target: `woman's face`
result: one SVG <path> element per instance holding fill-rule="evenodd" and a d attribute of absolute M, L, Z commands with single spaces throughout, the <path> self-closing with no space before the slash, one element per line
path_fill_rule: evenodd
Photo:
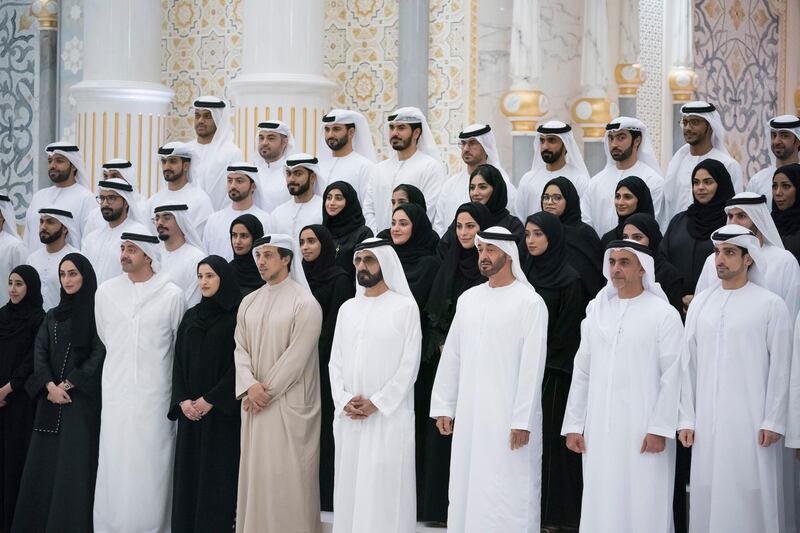
<path fill-rule="evenodd" d="M 319 257 L 321 249 L 321 245 L 315 233 L 310 229 L 306 229 L 301 232 L 299 239 L 300 251 L 303 258 L 306 262 L 313 262 Z"/>
<path fill-rule="evenodd" d="M 402 245 L 409 241 L 412 234 L 413 228 L 412 222 L 404 210 L 398 210 L 393 213 L 392 217 L 390 233 L 392 240 L 395 245 Z"/>
<path fill-rule="evenodd" d="M 407 192 L 401 189 L 398 189 L 392 193 L 391 202 L 393 210 L 398 206 L 409 202 L 409 198 Z"/>
<path fill-rule="evenodd" d="M 545 233 L 538 225 L 531 223 L 527 223 L 525 229 L 525 236 L 527 249 L 530 255 L 535 256 L 539 256 L 545 253 L 548 247 L 549 242 Z"/>
<path fill-rule="evenodd" d="M 82 285 L 83 278 L 80 272 L 72 261 L 67 260 L 62 263 L 59 269 L 59 276 L 61 284 L 65 292 L 70 295 L 75 294 L 79 291 Z"/>
<path fill-rule="evenodd" d="M 325 201 L 325 206 L 326 212 L 330 217 L 334 217 L 340 213 L 346 205 L 346 200 L 342 192 L 338 189 L 331 189 L 326 196 Z"/>
<path fill-rule="evenodd" d="M 541 198 L 543 211 L 548 212 L 559 217 L 563 214 L 566 208 L 566 201 L 559 187 L 555 185 L 549 185 L 543 193 Z"/>
<path fill-rule="evenodd" d="M 13 273 L 9 275 L 8 284 L 8 292 L 10 301 L 14 304 L 20 303 L 24 298 L 27 293 L 27 286 L 23 278 L 18 273 Z"/>
<path fill-rule="evenodd" d="M 486 205 L 491 198 L 493 192 L 493 188 L 479 173 L 470 179 L 469 192 L 470 201 L 480 203 Z"/>
<path fill-rule="evenodd" d="M 470 249 L 475 246 L 474 239 L 480 228 L 478 224 L 468 212 L 459 212 L 456 218 L 456 234 L 460 244 L 465 249 Z"/>
<path fill-rule="evenodd" d="M 235 255 L 241 256 L 250 253 L 253 243 L 253 238 L 246 226 L 242 224 L 235 224 L 231 230 L 231 242 Z"/>
<path fill-rule="evenodd" d="M 704 205 L 708 204 L 714 197 L 718 187 L 718 185 L 716 181 L 706 169 L 700 168 L 697 171 L 692 179 L 692 192 L 694 197 L 699 204 Z"/>
<path fill-rule="evenodd" d="M 645 246 L 649 246 L 650 242 L 646 234 L 637 227 L 631 224 L 626 224 L 623 229 L 623 239 L 629 240 L 633 240 Z"/>
<path fill-rule="evenodd" d="M 792 207 L 795 206 L 797 189 L 786 175 L 782 173 L 778 173 L 773 178 L 772 190 L 773 192 L 773 198 L 779 211 L 783 211 Z"/>
<path fill-rule="evenodd" d="M 204 298 L 209 298 L 218 292 L 220 284 L 220 279 L 216 272 L 207 264 L 200 264 L 197 271 L 198 285 Z"/>
<path fill-rule="evenodd" d="M 628 216 L 636 212 L 636 209 L 638 205 L 638 199 L 628 188 L 623 186 L 616 191 L 614 203 L 618 216 Z"/>

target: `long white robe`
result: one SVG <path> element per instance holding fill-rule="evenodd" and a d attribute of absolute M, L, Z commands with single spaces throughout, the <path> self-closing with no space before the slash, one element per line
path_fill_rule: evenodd
<path fill-rule="evenodd" d="M 783 518 L 779 511 L 782 493 L 778 471 L 782 450 L 780 441 L 767 448 L 758 445 L 758 432 L 762 429 L 785 434 L 791 351 L 791 325 L 786 305 L 777 295 L 751 282 L 736 290 L 725 290 L 719 287 L 697 294 L 689 309 L 686 322 L 687 355 L 684 362 L 679 429 L 694 429 L 691 475 L 690 533 L 782 532 Z"/>
<path fill-rule="evenodd" d="M 257 189 L 254 198 L 255 204 L 263 210 L 270 213 L 278 206 L 292 199 L 287 187 L 286 181 L 285 166 L 286 158 L 283 157 L 273 163 L 268 163 L 258 156 L 259 160 L 257 163 L 258 175 Z"/>
<path fill-rule="evenodd" d="M 201 144 L 194 140 L 186 144 L 193 150 L 191 169 L 193 178 L 203 190 L 207 193 L 211 200 L 214 209 L 219 210 L 228 202 L 227 189 L 227 166 L 243 160 L 242 152 L 232 141 L 218 146 L 211 144 Z"/>
<path fill-rule="evenodd" d="M 787 529 L 787 533 L 797 533 L 800 529 L 800 462 L 795 457 L 795 450 L 800 448 L 800 313 L 794 325 L 793 355 L 791 365 L 788 417 L 785 439 L 784 462 L 786 476 L 784 482 Z"/>
<path fill-rule="evenodd" d="M 29 254 L 25 245 L 20 239 L 16 239 L 5 231 L 0 231 L 0 279 L 7 283 L 10 272 L 17 266 L 24 263 Z M 0 290 L 0 306 L 6 305 L 9 299 L 7 290 Z"/>
<path fill-rule="evenodd" d="M 415 300 L 391 291 L 376 297 L 358 297 L 347 301 L 340 308 L 334 335 L 329 366 L 332 394 L 335 408 L 333 427 L 335 442 L 334 533 L 403 533 L 415 531 L 416 519 L 414 384 L 420 363 L 421 343 L 420 315 Z M 344 406 L 357 395 L 370 399 L 379 410 L 364 420 L 353 420 L 344 413 Z"/>
<path fill-rule="evenodd" d="M 145 283 L 132 283 L 125 273 L 100 285 L 95 296 L 97 332 L 107 351 L 102 374 L 102 410 L 98 465 L 93 517 L 96 532 L 166 533 L 170 531 L 173 465 L 176 427 L 166 416 L 170 405 L 175 334 L 185 309 L 182 291 L 165 276 L 157 273 Z"/>
<path fill-rule="evenodd" d="M 113 229 L 107 224 L 103 227 L 93 231 L 83 238 L 81 253 L 88 258 L 94 269 L 98 285 L 123 273 L 120 260 L 121 236 L 123 232 L 144 233 L 150 233 L 146 227 L 130 218 L 126 219 Z"/>
<path fill-rule="evenodd" d="M 190 181 L 179 190 L 173 191 L 164 186 L 160 191 L 149 198 L 147 204 L 147 215 L 153 218 L 153 210 L 157 207 L 163 205 L 177 205 L 184 204 L 188 206 L 188 213 L 190 218 L 195 225 L 198 234 L 201 235 L 207 219 L 214 211 L 211 200 L 206 192 L 198 186 Z"/>
<path fill-rule="evenodd" d="M 603 170 L 591 178 L 587 191 L 581 198 L 582 217 L 586 223 L 591 225 L 600 237 L 618 225 L 618 218 L 614 204 L 615 191 L 618 183 L 623 179 L 630 176 L 636 176 L 642 179 L 649 188 L 654 206 L 655 217 L 661 227 L 665 230 L 669 221 L 663 216 L 664 206 L 664 180 L 654 169 L 638 160 L 630 169 L 620 170 L 614 165 Z"/>
<path fill-rule="evenodd" d="M 294 239 L 296 247 L 299 247 L 299 236 L 300 232 L 306 225 L 322 223 L 322 214 L 323 202 L 320 196 L 315 195 L 308 202 L 302 203 L 295 202 L 294 197 L 277 207 L 270 215 L 270 227 L 271 231 L 277 234 L 285 234 L 290 236 Z"/>
<path fill-rule="evenodd" d="M 731 177 L 735 193 L 744 191 L 742 172 L 739 162 L 717 148 L 713 148 L 705 154 L 696 156 L 692 155 L 687 151 L 679 151 L 674 155 L 669 163 L 665 177 L 664 192 L 666 211 L 665 220 L 670 220 L 677 214 L 687 209 L 693 200 L 691 183 L 692 171 L 699 162 L 708 159 L 714 159 L 720 161 L 727 169 Z"/>
<path fill-rule="evenodd" d="M 749 277 L 752 282 L 771 291 L 781 297 L 786 304 L 792 317 L 797 316 L 800 311 L 800 266 L 794 256 L 784 249 L 770 245 L 764 245 L 761 249 L 761 254 L 764 259 L 763 264 L 759 265 L 759 269 Z M 715 257 L 713 253 L 706 259 L 695 290 L 695 295 L 707 289 L 721 286 L 721 282 L 716 274 Z"/>
<path fill-rule="evenodd" d="M 188 308 L 193 306 L 200 302 L 202 296 L 197 279 L 197 264 L 208 255 L 201 250 L 187 242 L 174 251 L 169 251 L 163 246 L 161 252 L 161 273 L 167 275 L 182 291 Z"/>
<path fill-rule="evenodd" d="M 581 345 L 575 357 L 573 375 L 561 434 L 573 433 L 584 434 L 587 452 L 583 454 L 584 483 L 580 532 L 617 533 L 669 533 L 673 532 L 672 503 L 674 480 L 675 445 L 681 381 L 681 355 L 684 347 L 683 328 L 678 312 L 665 301 L 650 292 L 645 292 L 635 298 L 621 299 L 615 296 L 600 307 L 596 299 L 588 305 L 587 317 L 581 324 Z M 639 453 L 647 433 L 667 437 L 667 448 L 659 454 Z"/>
<path fill-rule="evenodd" d="M 437 203 L 442 186 L 446 179 L 445 168 L 442 162 L 419 150 L 408 159 L 400 162 L 396 157 L 387 159 L 376 164 L 369 182 L 369 191 L 363 205 L 363 210 L 367 225 L 376 233 L 390 227 L 392 210 L 391 201 L 392 191 L 400 184 L 413 185 L 421 190 L 426 200 L 428 219 L 434 222 Z"/>
<path fill-rule="evenodd" d="M 83 235 L 105 224 L 93 192 L 82 185 L 77 183 L 68 187 L 60 187 L 52 186 L 36 191 L 26 212 L 25 223 L 25 229 L 23 239 L 27 249 L 31 253 L 43 247 L 38 236 L 39 221 L 40 219 L 39 210 L 43 208 L 56 208 L 71 212 L 76 224 Z"/>
<path fill-rule="evenodd" d="M 369 187 L 369 183 L 375 163 L 358 153 L 354 151 L 347 155 L 342 157 L 320 158 L 319 163 L 321 173 L 324 177 L 327 184 L 333 183 L 335 181 L 344 181 L 350 184 L 355 190 L 358 196 L 359 201 L 363 208 Z"/>
<path fill-rule="evenodd" d="M 584 196 L 589 186 L 589 176 L 582 172 L 576 173 L 573 167 L 566 166 L 559 170 L 550 171 L 545 168 L 538 169 L 535 173 L 532 169 L 524 174 L 520 180 L 517 190 L 516 199 L 516 214 L 523 222 L 530 215 L 541 211 L 541 195 L 543 194 L 545 185 L 552 179 L 561 176 L 566 177 L 575 187 L 580 197 Z"/>
<path fill-rule="evenodd" d="M 752 176 L 748 182 L 745 190 L 749 192 L 754 192 L 761 195 L 765 195 L 767 199 L 767 206 L 772 206 L 772 182 L 776 169 L 776 165 L 770 165 L 762 169 Z"/>
<path fill-rule="evenodd" d="M 214 213 L 208 218 L 202 235 L 203 245 L 208 254 L 218 255 L 229 261 L 233 260 L 233 253 L 230 235 L 230 226 L 234 219 L 242 215 L 250 214 L 256 217 L 262 224 L 265 234 L 271 233 L 269 223 L 270 215 L 265 211 L 255 205 L 245 210 L 235 210 L 230 204 Z"/>
<path fill-rule="evenodd" d="M 448 416 L 454 419 L 449 489 L 448 529 L 462 533 L 517 532 L 538 533 L 540 528 L 542 429 L 541 389 L 546 356 L 548 311 L 543 301 L 535 292 L 517 280 L 510 285 L 497 288 L 484 284 L 465 291 L 458 301 L 457 310 L 446 340 L 434 383 L 431 400 L 430 417 Z M 529 444 L 513 451 L 509 448 L 511 429 L 530 430 Z"/>
<path fill-rule="evenodd" d="M 443 235 L 446 230 L 454 220 L 456 211 L 461 204 L 469 202 L 469 186 L 470 176 L 466 169 L 448 178 L 442 186 L 438 203 L 436 207 L 436 218 L 434 221 L 434 228 L 439 235 Z M 517 190 L 506 174 L 501 169 L 507 189 L 508 202 L 507 207 L 512 215 L 516 215 L 516 198 Z"/>
<path fill-rule="evenodd" d="M 62 258 L 69 253 L 77 253 L 79 250 L 66 243 L 63 248 L 57 252 L 53 253 L 48 252 L 44 247 L 37 249 L 28 256 L 26 263 L 36 269 L 40 277 L 43 302 L 43 307 L 45 311 L 57 306 L 60 300 L 60 292 L 59 265 Z"/>

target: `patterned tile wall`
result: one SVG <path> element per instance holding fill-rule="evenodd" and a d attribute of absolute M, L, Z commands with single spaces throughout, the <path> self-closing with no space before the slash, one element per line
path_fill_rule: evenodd
<path fill-rule="evenodd" d="M 0 89 L 0 191 L 10 196 L 15 206 L 18 217 L 23 215 L 33 193 L 34 182 L 38 152 L 37 90 L 36 80 L 39 62 L 38 33 L 38 24 L 29 14 L 31 1 L 3 0 L 0 4 Z"/>
<path fill-rule="evenodd" d="M 780 21 L 786 10 L 786 0 L 694 0 L 694 24 L 695 68 L 698 74 L 697 97 L 718 103 L 723 123 L 728 132 L 727 145 L 733 157 L 741 163 L 745 176 L 750 176 L 768 164 L 768 140 L 765 135 L 765 125 L 769 118 L 785 111 L 778 109 L 779 88 L 780 50 Z"/>
<path fill-rule="evenodd" d="M 83 0 L 66 0 L 61 2 L 61 9 L 59 13 L 59 49 L 60 67 L 58 75 L 59 93 L 58 117 L 57 130 L 62 140 L 77 142 L 76 117 L 77 109 L 75 100 L 70 94 L 70 87 L 83 80 L 84 39 L 84 11 Z"/>

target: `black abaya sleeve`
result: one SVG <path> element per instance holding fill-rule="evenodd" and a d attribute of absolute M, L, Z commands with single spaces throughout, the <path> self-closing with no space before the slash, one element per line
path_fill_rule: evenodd
<path fill-rule="evenodd" d="M 53 381 L 52 372 L 50 366 L 50 346 L 49 323 L 52 318 L 52 313 L 48 313 L 38 330 L 34 344 L 33 358 L 34 368 L 33 372 L 25 383 L 25 389 L 31 398 L 36 399 L 48 383 Z"/>
<path fill-rule="evenodd" d="M 186 315 L 193 310 L 191 309 L 185 313 L 176 333 L 175 349 L 174 352 L 172 378 L 172 390 L 170 406 L 167 416 L 170 420 L 176 420 L 183 414 L 179 404 L 186 399 L 190 399 L 184 381 L 185 373 L 183 365 L 184 361 L 184 338 L 186 334 Z"/>
<path fill-rule="evenodd" d="M 236 398 L 235 391 L 235 372 L 234 355 L 235 348 L 234 333 L 236 325 L 236 313 L 235 311 L 223 319 L 226 326 L 224 330 L 228 333 L 225 337 L 220 339 L 225 344 L 218 347 L 219 353 L 229 354 L 229 365 L 219 381 L 209 390 L 203 393 L 202 397 L 216 409 L 218 409 L 227 415 L 232 416 L 237 415 L 240 410 L 240 400 Z"/>
<path fill-rule="evenodd" d="M 580 325 L 585 316 L 587 301 L 585 290 L 580 279 L 576 279 L 573 283 L 561 289 L 557 316 L 548 318 L 553 322 L 552 329 L 548 333 L 546 367 L 556 369 L 571 374 L 573 366 L 574 357 L 579 347 L 580 341 Z"/>
<path fill-rule="evenodd" d="M 12 371 L 9 383 L 13 391 L 21 390 L 25 385 L 26 380 L 30 377 L 34 369 L 34 344 L 40 323 L 35 326 L 25 330 L 25 336 L 30 335 L 28 343 L 28 348 L 22 356 L 17 365 Z"/>
<path fill-rule="evenodd" d="M 92 339 L 90 353 L 80 366 L 75 367 L 68 375 L 66 379 L 81 391 L 90 391 L 97 386 L 98 378 L 98 374 L 102 366 L 105 357 L 106 351 L 105 347 L 96 332 Z"/>

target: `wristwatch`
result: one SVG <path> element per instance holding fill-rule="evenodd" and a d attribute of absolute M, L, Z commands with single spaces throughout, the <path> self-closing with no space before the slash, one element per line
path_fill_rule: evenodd
<path fill-rule="evenodd" d="M 67 391 L 74 387 L 68 380 L 65 380 L 63 390 L 66 391 Z"/>

